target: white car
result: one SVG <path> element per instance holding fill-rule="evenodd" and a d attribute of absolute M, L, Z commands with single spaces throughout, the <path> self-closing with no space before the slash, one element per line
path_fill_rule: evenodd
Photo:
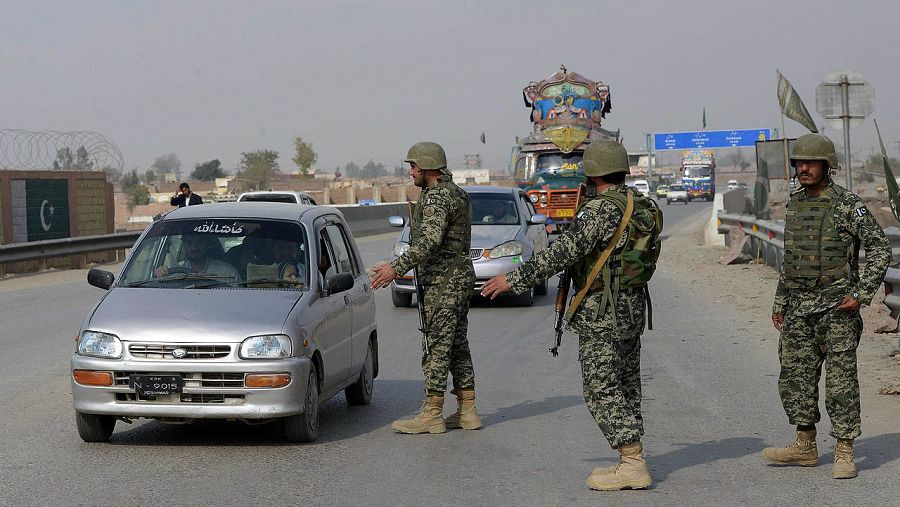
<path fill-rule="evenodd" d="M 633 186 L 645 197 L 650 197 L 650 188 L 649 183 L 645 180 L 635 180 Z"/>
<path fill-rule="evenodd" d="M 735 189 L 739 187 L 739 182 L 736 180 L 729 180 L 727 183 L 727 190 L 731 190 Z"/>
<path fill-rule="evenodd" d="M 317 205 L 314 199 L 304 192 L 292 191 L 256 191 L 252 192 L 247 192 L 240 195 L 237 200 L 239 202 L 274 202 L 291 203 L 311 205 Z"/>
<path fill-rule="evenodd" d="M 682 202 L 687 204 L 689 200 L 686 188 L 683 184 L 674 184 L 669 186 L 666 196 L 666 203 L 670 204 L 673 202 Z"/>

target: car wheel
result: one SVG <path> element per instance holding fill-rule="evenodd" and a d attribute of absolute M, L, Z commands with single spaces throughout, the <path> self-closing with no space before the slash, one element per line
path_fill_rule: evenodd
<path fill-rule="evenodd" d="M 545 278 L 540 284 L 535 287 L 534 292 L 537 295 L 546 295 L 548 292 L 548 286 L 547 281 Z"/>
<path fill-rule="evenodd" d="M 349 405 L 364 405 L 369 404 L 371 399 L 374 388 L 374 353 L 374 349 L 370 340 L 368 345 L 367 354 L 362 370 L 357 381 L 345 389 L 345 396 Z"/>
<path fill-rule="evenodd" d="M 667 199 L 666 202 L 667 205 L 670 205 L 671 203 L 671 201 Z"/>
<path fill-rule="evenodd" d="M 287 417 L 284 420 L 285 431 L 288 440 L 292 442 L 311 442 L 316 440 L 319 435 L 319 402 L 318 379 L 315 367 L 312 367 L 309 376 L 303 413 Z"/>
<path fill-rule="evenodd" d="M 517 297 L 517 301 L 518 306 L 533 306 L 534 302 L 535 289 L 533 288 L 518 296 Z"/>
<path fill-rule="evenodd" d="M 112 434 L 117 420 L 114 416 L 89 414 L 76 412 L 76 424 L 78 433 L 81 439 L 86 442 L 104 442 L 108 441 Z"/>
<path fill-rule="evenodd" d="M 391 292 L 392 298 L 392 302 L 395 307 L 407 307 L 411 306 L 412 302 L 412 294 L 399 292 L 392 288 Z"/>

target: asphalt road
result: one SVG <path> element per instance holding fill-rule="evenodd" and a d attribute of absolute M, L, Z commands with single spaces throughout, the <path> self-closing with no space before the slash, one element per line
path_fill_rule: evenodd
<path fill-rule="evenodd" d="M 109 444 L 85 444 L 76 436 L 67 366 L 78 324 L 102 292 L 82 281 L 42 273 L 14 286 L 9 280 L 0 282 L 0 408 L 0 505 L 97 504 L 450 505 L 568 505 L 572 504 L 735 505 L 897 504 L 900 445 L 894 424 L 869 411 L 857 452 L 861 473 L 857 480 L 840 482 L 830 479 L 831 442 L 819 448 L 825 464 L 809 469 L 767 467 L 759 455 L 763 446 L 783 443 L 791 436 L 776 393 L 777 359 L 759 340 L 775 333 L 764 326 L 736 337 L 731 323 L 750 318 L 729 306 L 716 305 L 700 286 L 687 285 L 681 271 L 661 269 L 651 283 L 656 329 L 643 335 L 645 443 L 654 485 L 649 491 L 604 493 L 587 490 L 584 482 L 592 467 L 610 465 L 616 458 L 583 404 L 575 336 L 566 333 L 559 358 L 550 357 L 553 294 L 538 297 L 532 309 L 476 301 L 469 315 L 479 406 L 486 427 L 479 431 L 454 430 L 442 435 L 395 435 L 390 421 L 417 411 L 423 394 L 415 308 L 394 309 L 388 291 L 377 292 L 381 369 L 371 406 L 349 407 L 340 395 L 323 405 L 320 440 L 312 445 L 288 445 L 278 424 L 254 426 L 225 422 L 169 425 L 153 421 L 119 424 Z M 709 212 L 709 204 L 664 206 L 667 237 Z M 367 266 L 389 255 L 394 238 L 384 235 L 360 239 Z"/>

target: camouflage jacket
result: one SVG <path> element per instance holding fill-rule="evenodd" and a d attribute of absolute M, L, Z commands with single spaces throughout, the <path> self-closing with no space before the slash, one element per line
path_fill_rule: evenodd
<path fill-rule="evenodd" d="M 861 275 L 857 270 L 825 287 L 808 289 L 788 289 L 786 285 L 787 277 L 782 269 L 774 300 L 773 314 L 784 315 L 789 309 L 807 314 L 825 311 L 835 307 L 848 295 L 852 296 L 863 305 L 869 305 L 883 280 L 884 275 L 892 257 L 891 248 L 882 228 L 856 194 L 846 191 L 837 198 L 834 214 L 834 224 L 841 238 L 849 242 L 857 241 L 865 248 L 866 264 Z M 800 190 L 792 195 L 791 199 L 803 199 L 807 197 L 805 190 Z"/>
<path fill-rule="evenodd" d="M 424 285 L 437 285 L 452 280 L 468 285 L 465 290 L 470 292 L 474 283 L 474 271 L 470 257 L 471 217 L 470 203 L 466 193 L 453 183 L 451 178 L 442 175 L 437 183 L 423 190 L 414 210 L 415 221 L 410 232 L 410 246 L 403 254 L 391 263 L 392 268 L 400 275 L 407 273 L 416 265 L 419 269 L 420 282 Z"/>
<path fill-rule="evenodd" d="M 521 294 L 548 278 L 583 261 L 596 248 L 603 249 L 608 245 L 615 233 L 617 226 L 623 218 L 623 213 L 611 200 L 601 199 L 601 194 L 592 198 L 597 204 L 590 203 L 583 206 L 572 226 L 562 233 L 550 247 L 538 253 L 530 260 L 514 271 L 507 275 L 507 280 L 513 293 Z M 597 320 L 602 291 L 589 291 L 581 305 L 572 317 L 569 328 L 580 334 L 588 332 L 593 322 Z M 626 185 L 618 185 L 605 191 L 627 192 Z M 590 270 L 591 265 L 585 269 Z"/>

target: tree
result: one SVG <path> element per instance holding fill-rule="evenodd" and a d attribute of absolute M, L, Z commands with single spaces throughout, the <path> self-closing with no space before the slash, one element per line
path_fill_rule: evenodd
<path fill-rule="evenodd" d="M 383 164 L 379 163 L 376 164 L 371 158 L 363 167 L 360 173 L 360 177 L 368 179 L 373 179 L 388 174 Z"/>
<path fill-rule="evenodd" d="M 304 175 L 308 174 L 310 167 L 317 162 L 317 155 L 313 148 L 311 143 L 302 142 L 302 138 L 298 137 L 294 140 L 295 155 L 292 159 L 295 164 Z"/>
<path fill-rule="evenodd" d="M 278 156 L 278 152 L 273 150 L 257 150 L 252 152 L 245 152 L 241 153 L 241 159 L 238 177 L 251 181 L 260 189 L 265 188 L 273 175 L 279 172 Z"/>
<path fill-rule="evenodd" d="M 80 170 L 87 171 L 91 170 L 93 166 L 93 162 L 91 161 L 88 153 L 84 146 L 80 146 L 76 151 L 75 169 Z"/>
<path fill-rule="evenodd" d="M 395 166 L 393 170 L 393 175 L 396 176 L 405 176 L 408 172 L 406 168 L 401 165 L 402 166 Z"/>
<path fill-rule="evenodd" d="M 352 162 L 348 162 L 344 168 L 344 176 L 350 178 L 354 178 L 359 177 L 360 172 L 360 168 L 356 163 Z"/>
<path fill-rule="evenodd" d="M 133 169 L 129 172 L 126 172 L 121 179 L 121 186 L 123 190 L 127 193 L 131 191 L 134 187 L 140 184 L 140 179 L 137 172 L 137 169 Z"/>
<path fill-rule="evenodd" d="M 132 210 L 134 206 L 149 204 L 150 198 L 149 192 L 146 186 L 139 184 L 133 186 L 128 193 L 129 195 L 129 204 Z"/>
<path fill-rule="evenodd" d="M 192 179 L 206 181 L 211 181 L 225 176 L 224 172 L 221 168 L 221 163 L 217 158 L 203 163 L 196 164 L 194 170 L 189 177 Z"/>
<path fill-rule="evenodd" d="M 71 170 L 74 164 L 74 157 L 70 148 L 64 147 L 65 148 L 58 149 L 56 159 L 53 164 L 53 170 Z"/>
<path fill-rule="evenodd" d="M 155 183 L 157 179 L 157 176 L 153 169 L 148 169 L 144 174 L 144 182 L 148 184 L 153 183 Z"/>
<path fill-rule="evenodd" d="M 109 182 L 116 183 L 121 179 L 122 175 L 122 171 L 116 168 L 109 166 L 103 166 L 100 170 L 105 173 Z"/>
<path fill-rule="evenodd" d="M 155 159 L 151 167 L 157 174 L 176 173 L 176 178 L 180 180 L 181 176 L 181 168 L 182 164 L 175 153 L 172 153 L 160 156 Z"/>

